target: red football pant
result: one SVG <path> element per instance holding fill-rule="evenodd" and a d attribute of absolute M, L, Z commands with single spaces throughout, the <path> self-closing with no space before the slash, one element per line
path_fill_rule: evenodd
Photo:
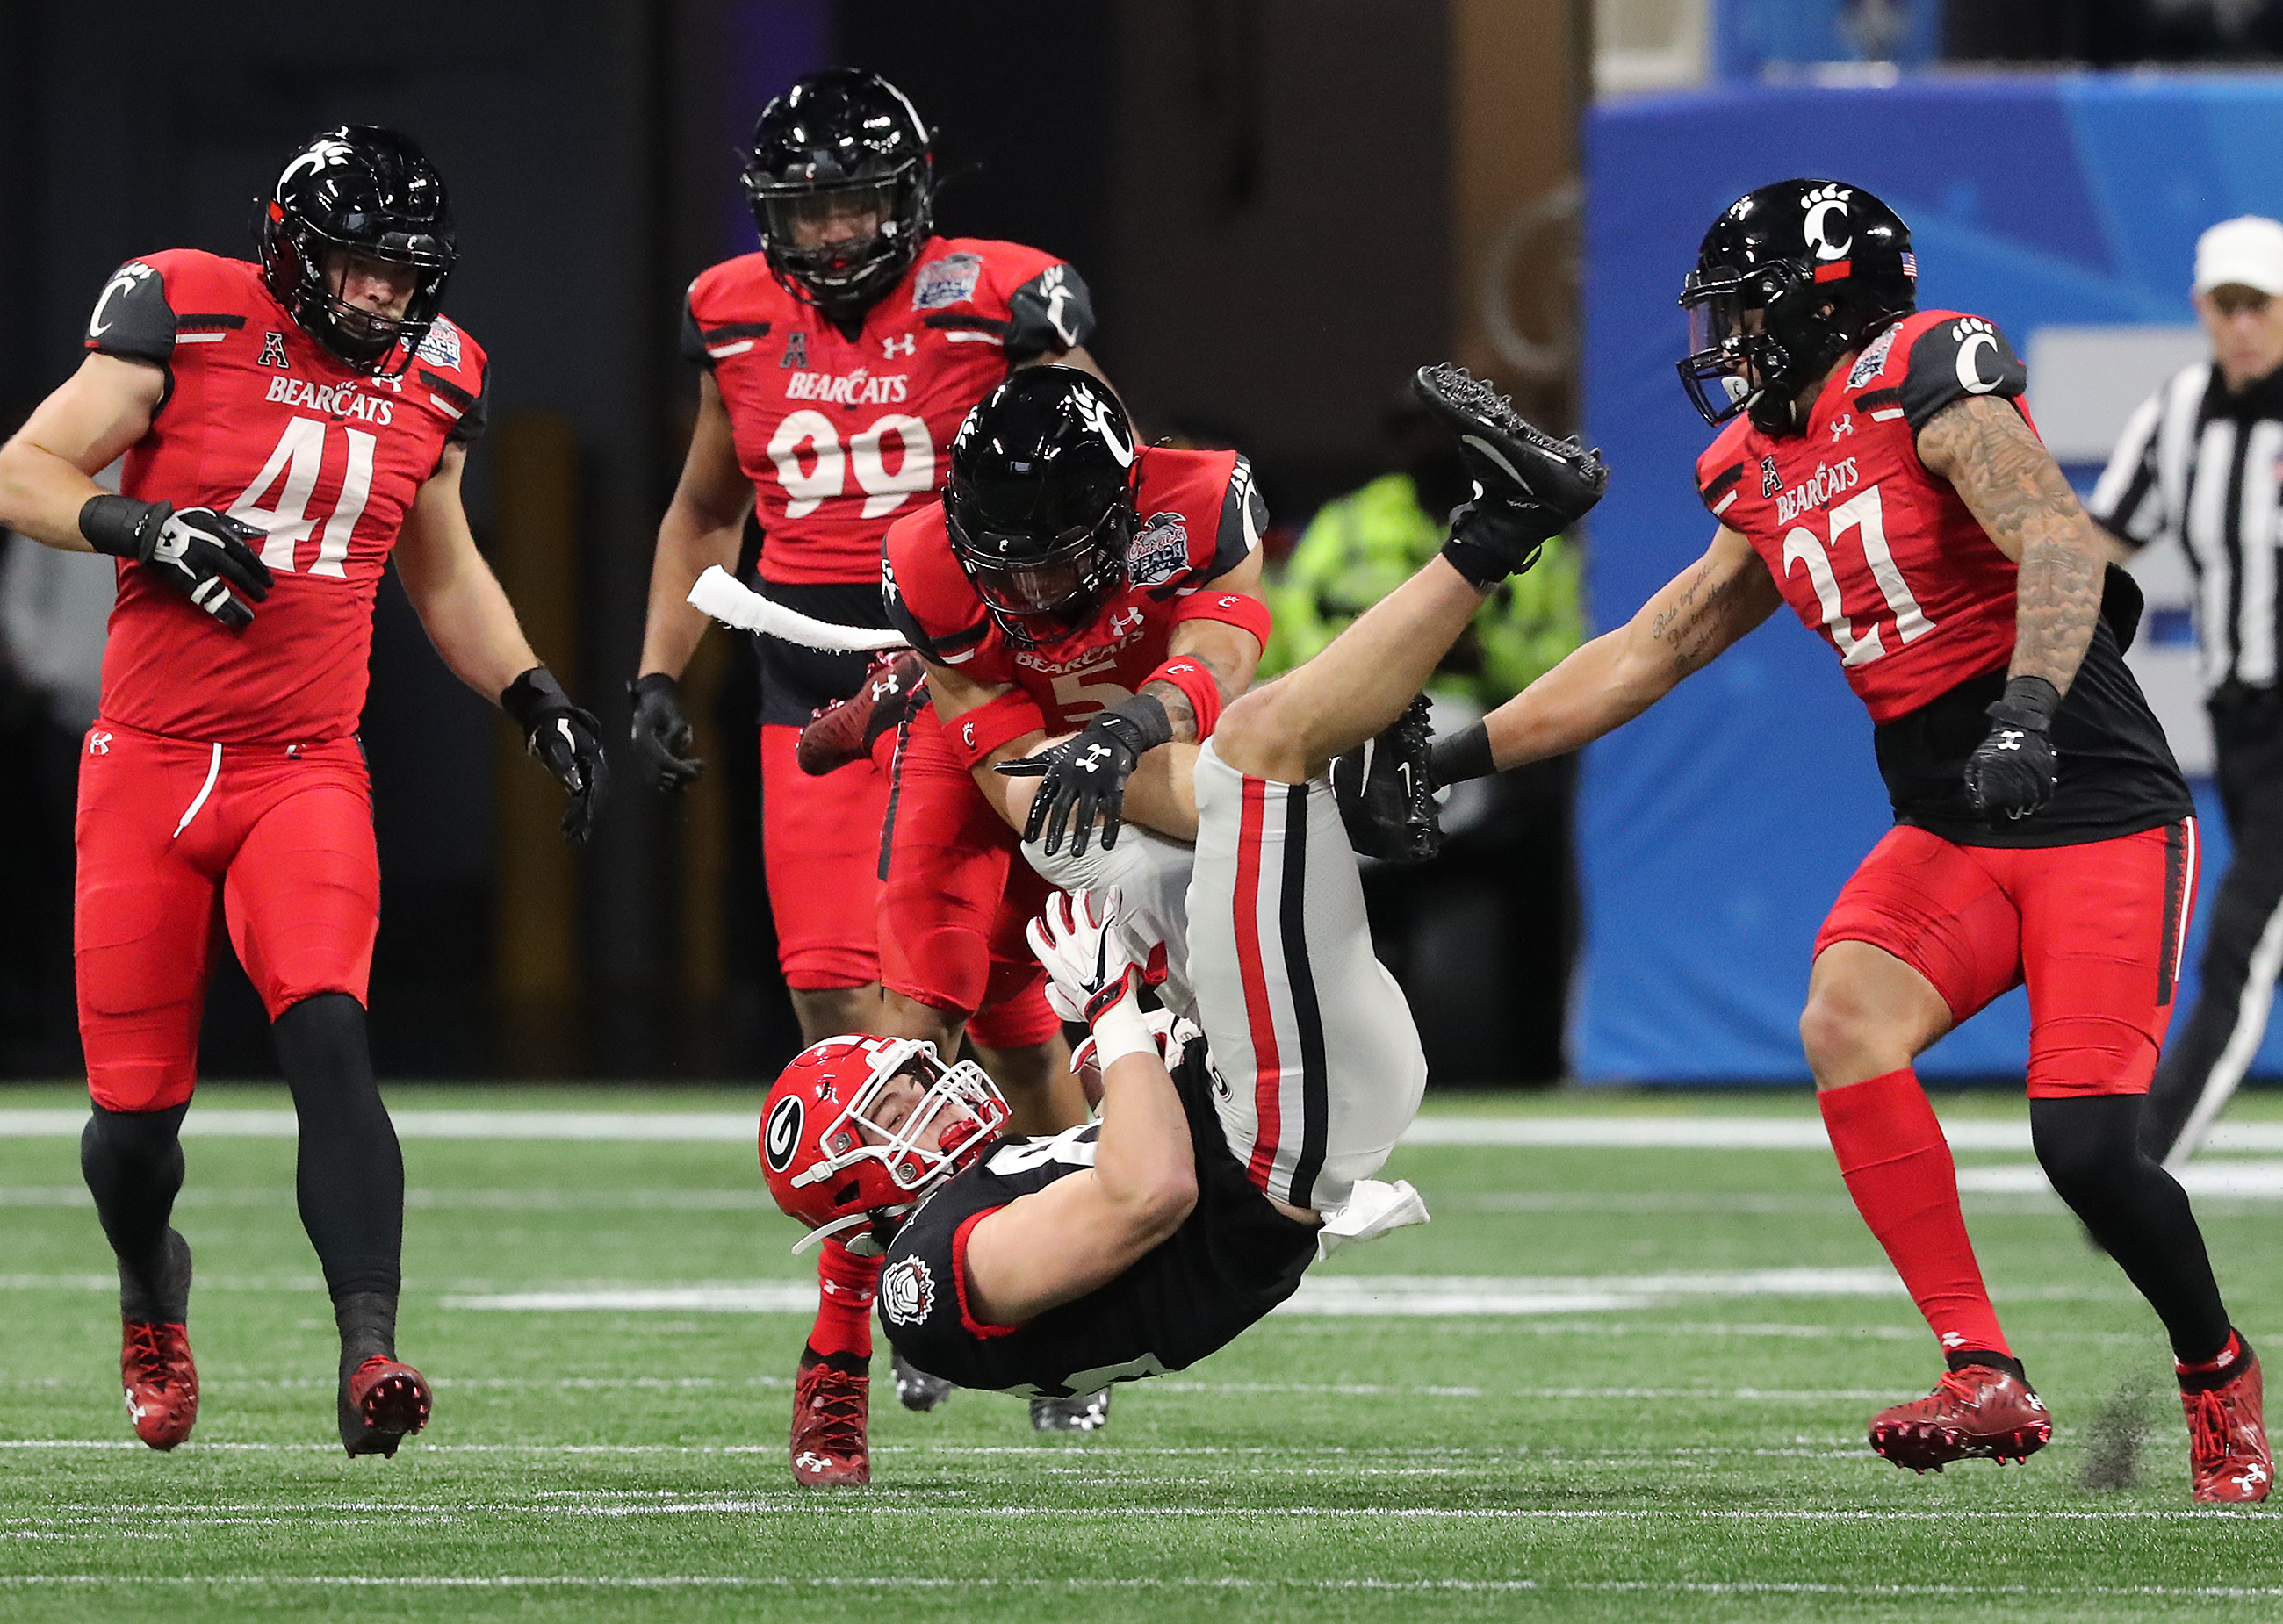
<path fill-rule="evenodd" d="M 916 709 L 896 756 L 887 834 L 888 866 L 880 905 L 882 980 L 888 989 L 933 1008 L 962 1015 L 976 1043 L 992 1048 L 1024 1047 L 1049 1042 L 1061 1028 L 1044 996 L 1045 975 L 1023 934 L 1054 889 L 1019 856 L 1019 839 L 986 802 L 969 773 L 953 754 L 931 708 Z"/>
<path fill-rule="evenodd" d="M 820 777 L 801 773 L 794 758 L 799 727 L 765 724 L 760 729 L 763 866 L 786 984 L 802 991 L 860 987 L 880 979 L 877 936 L 881 832 L 889 794 L 888 777 L 867 760 Z"/>
<path fill-rule="evenodd" d="M 1844 888 L 1816 940 L 1816 952 L 1838 941 L 1862 941 L 1897 957 L 1927 978 L 1961 1022 L 2011 988 L 2027 982 L 2032 1019 L 2027 1092 L 2031 1098 L 2146 1093 L 2171 1014 L 2177 972 L 2193 909 L 2199 850 L 2193 819 L 2129 835 L 2085 844 L 2022 849 L 1960 846 L 1917 828 L 1897 826 L 1881 840 Z"/>
<path fill-rule="evenodd" d="M 380 891 L 366 769 L 354 738 L 312 745 L 221 745 L 170 739 L 100 720 L 90 730 L 79 781 L 75 832 L 74 964 L 81 1032 L 93 1100 L 109 1111 L 151 1112 L 180 1104 L 192 1093 L 217 897 L 238 957 L 271 1017 L 318 993 L 342 992 L 365 1002 Z"/>

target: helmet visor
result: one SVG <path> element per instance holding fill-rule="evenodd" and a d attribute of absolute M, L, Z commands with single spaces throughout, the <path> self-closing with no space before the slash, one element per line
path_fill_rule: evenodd
<path fill-rule="evenodd" d="M 909 199 L 905 195 L 914 178 L 908 167 L 884 176 L 827 184 L 781 184 L 756 179 L 748 183 L 758 221 L 771 253 L 813 285 L 829 289 L 855 283 L 897 249 L 908 230 Z"/>
<path fill-rule="evenodd" d="M 1091 526 L 1073 526 L 1058 532 L 1041 548 L 1035 535 L 1025 532 L 969 532 L 954 520 L 948 525 L 962 566 L 986 605 L 1009 615 L 1076 617 L 1090 609 L 1109 583 L 1113 565 L 1121 555 L 1126 507 L 1119 502 L 1103 514 Z"/>
<path fill-rule="evenodd" d="M 1723 273 L 1694 272 L 1688 276 L 1680 301 L 1687 320 L 1688 352 L 1677 367 L 1688 397 L 1708 423 L 1721 423 L 1746 408 L 1758 387 L 1748 372 L 1750 335 L 1756 329 L 1747 319 L 1746 294 L 1739 279 Z"/>

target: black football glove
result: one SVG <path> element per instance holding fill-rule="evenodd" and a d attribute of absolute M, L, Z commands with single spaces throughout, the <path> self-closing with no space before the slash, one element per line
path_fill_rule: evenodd
<path fill-rule="evenodd" d="M 607 765 L 596 718 L 573 705 L 554 676 L 542 664 L 523 673 L 501 695 L 502 709 L 524 730 L 529 752 L 539 758 L 564 786 L 570 797 L 559 825 L 567 842 L 583 846 L 590 835 L 607 788 Z"/>
<path fill-rule="evenodd" d="M 632 704 L 632 740 L 640 770 L 660 793 L 676 793 L 704 773 L 704 762 L 694 755 L 694 730 L 679 703 L 677 679 L 664 672 L 651 672 L 634 680 L 627 688 Z"/>
<path fill-rule="evenodd" d="M 1461 462 L 1474 482 L 1475 498 L 1454 511 L 1444 556 L 1478 588 L 1486 588 L 1534 564 L 1544 542 L 1567 530 L 1599 502 L 1609 476 L 1597 451 L 1586 449 L 1576 439 L 1557 440 L 1531 426 L 1492 385 L 1448 362 L 1419 369 L 1414 390 L 1433 416 L 1459 437 Z"/>
<path fill-rule="evenodd" d="M 264 532 L 204 506 L 175 510 L 170 504 L 107 494 L 88 499 L 78 516 L 81 532 L 97 551 L 135 561 L 181 592 L 230 631 L 242 631 L 253 622 L 253 611 L 243 599 L 263 602 L 274 580 L 270 571 L 249 544 L 263 540 Z"/>
<path fill-rule="evenodd" d="M 1087 851 L 1096 817 L 1101 817 L 1103 848 L 1113 848 L 1121 826 L 1123 786 L 1144 753 L 1172 740 L 1172 724 L 1163 703 L 1153 695 L 1136 695 L 1095 715 L 1075 736 L 1045 753 L 1000 763 L 996 770 L 1008 776 L 1040 776 L 1043 781 L 1031 807 L 1024 834 L 1025 842 L 1036 841 L 1045 831 L 1044 851 L 1054 855 L 1075 818 L 1071 855 L 1081 856 Z"/>
<path fill-rule="evenodd" d="M 2057 778 L 2056 754 L 2049 735 L 2050 721 L 2061 696 L 2053 684 L 2039 676 L 2021 676 L 2009 680 L 2002 697 L 1986 708 L 1992 725 L 1987 736 L 1968 758 L 1962 774 L 1973 807 L 1993 823 L 2026 818 L 2041 809 L 2051 797 Z"/>

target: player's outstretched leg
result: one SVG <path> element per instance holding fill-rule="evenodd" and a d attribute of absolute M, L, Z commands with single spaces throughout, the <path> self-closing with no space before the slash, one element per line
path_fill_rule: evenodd
<path fill-rule="evenodd" d="M 1289 783 L 1305 782 L 1338 756 L 1379 736 L 1401 717 L 1492 588 L 1531 566 L 1545 541 L 1576 522 L 1598 501 L 1607 479 L 1597 454 L 1537 431 L 1492 387 L 1454 367 L 1422 368 L 1416 383 L 1422 402 L 1460 439 L 1461 460 L 1476 485 L 1477 497 L 1453 515 L 1453 536 L 1439 556 L 1359 617 L 1313 658 L 1231 705 L 1214 735 L 1222 759 L 1243 773 Z"/>
<path fill-rule="evenodd" d="M 178 1133 L 187 1104 L 152 1112 L 116 1112 L 97 1106 L 82 1136 L 82 1170 L 118 1262 L 122 1326 L 121 1380 L 127 1409 L 136 1436 L 154 1449 L 169 1450 L 190 1436 L 198 1414 L 199 1386 L 187 1334 L 187 1304 L 191 1278 L 191 1254 L 186 1240 L 168 1225 L 172 1204 L 183 1183 L 184 1165 Z"/>
<path fill-rule="evenodd" d="M 343 1447 L 349 1455 L 393 1456 L 403 1438 L 423 1429 L 433 1410 L 433 1392 L 417 1369 L 397 1358 L 394 1342 L 401 1271 L 404 1176 L 401 1147 L 372 1074 L 363 1006 L 347 992 L 325 992 L 300 1000 L 277 1015 L 272 1032 L 298 1115 L 297 1200 L 302 1222 L 321 1263 L 340 1336 L 337 1418 Z"/>

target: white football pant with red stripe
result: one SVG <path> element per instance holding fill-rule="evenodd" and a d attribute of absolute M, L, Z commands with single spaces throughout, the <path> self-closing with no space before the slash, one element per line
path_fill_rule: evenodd
<path fill-rule="evenodd" d="M 1245 777 L 1224 763 L 1207 742 L 1195 770 L 1199 829 L 1188 902 L 1188 967 L 1199 1018 L 1224 1087 L 1216 1100 L 1230 1147 L 1256 1185 L 1276 1201 L 1330 1212 L 1347 1203 L 1355 1182 L 1377 1171 L 1417 1112 L 1427 1072 L 1417 1030 L 1400 988 L 1374 954 L 1355 859 L 1327 776 L 1297 785 Z"/>

